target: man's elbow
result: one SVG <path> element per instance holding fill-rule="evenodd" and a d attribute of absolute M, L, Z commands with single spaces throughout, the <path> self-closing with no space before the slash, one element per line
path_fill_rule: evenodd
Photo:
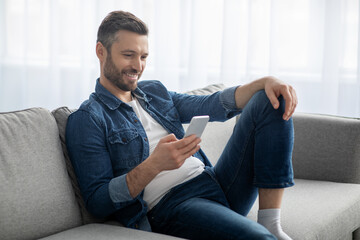
<path fill-rule="evenodd" d="M 86 204 L 86 210 L 94 217 L 98 219 L 104 219 L 111 215 L 112 214 L 110 214 L 102 208 L 95 204 Z"/>
<path fill-rule="evenodd" d="M 96 218 L 103 219 L 108 217 L 113 214 L 116 210 L 113 206 L 113 205 L 110 199 L 104 199 L 103 197 L 99 198 L 94 197 L 90 197 L 86 202 L 86 208 L 89 213 Z"/>

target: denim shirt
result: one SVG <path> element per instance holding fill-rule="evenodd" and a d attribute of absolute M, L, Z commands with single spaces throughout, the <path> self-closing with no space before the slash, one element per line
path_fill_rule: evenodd
<path fill-rule="evenodd" d="M 134 198 L 130 195 L 126 180 L 126 174 L 146 159 L 149 155 L 149 145 L 146 133 L 140 121 L 131 107 L 117 98 L 101 85 L 98 78 L 96 85 L 95 92 L 90 95 L 89 99 L 82 103 L 79 109 L 69 116 L 66 129 L 66 144 L 78 181 L 80 189 L 88 211 L 96 217 L 101 218 L 111 216 L 127 227 L 151 231 L 149 223 L 146 216 L 147 212 L 147 204 L 143 199 L 143 192 Z M 184 135 L 183 123 L 189 123 L 192 117 L 196 115 L 210 115 L 210 121 L 224 121 L 234 116 L 240 112 L 236 107 L 234 94 L 236 87 L 229 88 L 206 96 L 200 96 L 181 94 L 169 91 L 158 81 L 139 81 L 138 87 L 131 93 L 136 97 L 143 108 L 170 133 L 172 133 L 180 140 Z M 200 159 L 207 166 L 212 166 L 203 152 L 199 150 L 194 156 Z"/>

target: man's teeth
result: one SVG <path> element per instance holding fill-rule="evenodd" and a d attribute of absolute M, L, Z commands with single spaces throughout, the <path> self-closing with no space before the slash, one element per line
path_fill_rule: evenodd
<path fill-rule="evenodd" d="M 135 74 L 125 73 L 126 75 L 132 78 L 135 78 L 139 75 Z"/>

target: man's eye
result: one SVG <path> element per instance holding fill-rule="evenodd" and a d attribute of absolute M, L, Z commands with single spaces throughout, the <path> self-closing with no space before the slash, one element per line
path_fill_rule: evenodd
<path fill-rule="evenodd" d="M 131 54 L 122 54 L 127 57 L 131 57 L 133 55 Z"/>

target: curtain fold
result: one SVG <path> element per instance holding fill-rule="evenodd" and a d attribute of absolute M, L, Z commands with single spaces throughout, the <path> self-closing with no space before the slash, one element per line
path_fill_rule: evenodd
<path fill-rule="evenodd" d="M 360 15 L 359 0 L 171 0 L 0 0 L 0 94 L 0 111 L 10 111 L 33 107 L 44 107 L 50 110 L 63 105 L 75 108 L 94 90 L 95 81 L 99 74 L 99 66 L 95 51 L 97 29 L 106 14 L 114 10 L 124 10 L 132 12 L 147 23 L 150 29 L 149 40 L 150 55 L 142 79 L 159 79 L 171 90 L 184 91 L 214 83 L 223 83 L 228 86 L 243 84 L 263 76 L 270 75 L 277 77 L 291 84 L 296 88 L 299 99 L 298 112 L 305 112 L 360 117 Z"/>

